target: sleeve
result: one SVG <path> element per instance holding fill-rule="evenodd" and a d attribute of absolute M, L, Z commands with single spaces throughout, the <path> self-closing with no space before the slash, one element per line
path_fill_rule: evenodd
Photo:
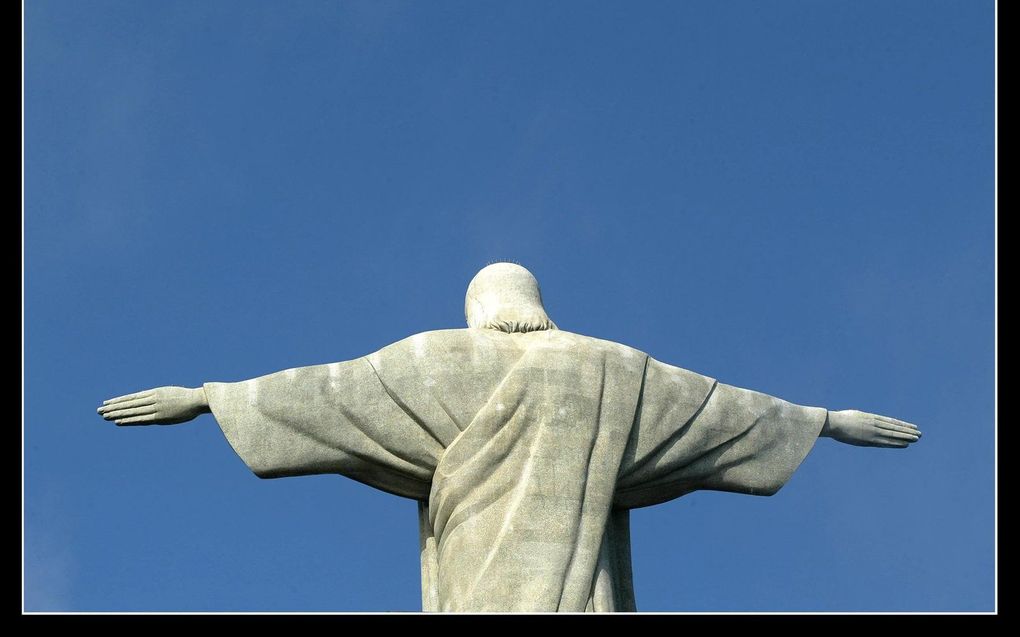
<path fill-rule="evenodd" d="M 360 358 L 352 361 L 291 369 L 242 382 L 228 383 L 206 383 L 204 387 L 211 410 L 229 443 L 249 468 L 261 478 L 330 473 L 338 473 L 388 492 L 416 499 L 427 498 L 433 473 L 444 447 L 414 414 L 397 402 L 382 384 L 368 360 Z"/>
<path fill-rule="evenodd" d="M 825 422 L 826 409 L 799 406 L 765 394 L 719 383 L 713 379 L 649 359 L 638 409 L 621 465 L 615 502 L 617 506 L 632 508 L 660 503 L 696 490 L 720 490 L 756 495 L 772 495 L 786 483 L 811 449 Z"/>

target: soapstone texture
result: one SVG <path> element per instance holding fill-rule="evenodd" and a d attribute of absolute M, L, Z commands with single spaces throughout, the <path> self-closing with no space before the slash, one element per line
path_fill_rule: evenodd
<path fill-rule="evenodd" d="M 464 303 L 468 328 L 422 332 L 351 361 L 290 369 L 242 382 L 208 382 L 200 388 L 161 387 L 104 401 L 98 413 L 120 425 L 176 424 L 211 411 L 233 449 L 256 475 L 263 478 L 336 473 L 418 502 L 424 611 L 635 611 L 628 510 L 664 502 L 699 489 L 771 496 L 786 483 L 820 435 L 857 446 L 906 447 L 921 437 L 915 425 L 865 412 L 800 406 L 661 362 L 631 347 L 558 329 L 545 312 L 537 281 L 523 266 L 501 262 L 482 269 L 469 285 Z"/>
<path fill-rule="evenodd" d="M 784 484 L 814 444 L 825 421 L 826 409 L 797 406 L 767 395 L 722 384 L 713 379 L 654 360 L 642 352 L 620 344 L 554 329 L 512 333 L 481 327 L 420 333 L 352 361 L 286 370 L 244 382 L 204 384 L 209 406 L 231 445 L 256 475 L 265 478 L 324 473 L 338 473 L 385 491 L 420 501 L 423 609 L 447 611 L 635 611 L 630 562 L 628 509 L 664 502 L 702 488 L 769 496 Z M 540 323 L 547 318 L 519 310 L 509 315 L 491 297 L 480 302 L 507 323 Z M 525 289 L 506 296 L 510 307 L 527 308 Z M 472 312 L 473 294 L 468 293 L 468 316 L 482 324 L 493 317 Z"/>

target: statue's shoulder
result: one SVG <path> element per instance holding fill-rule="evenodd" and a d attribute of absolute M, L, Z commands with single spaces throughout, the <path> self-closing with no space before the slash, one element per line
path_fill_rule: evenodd
<path fill-rule="evenodd" d="M 542 333 L 547 344 L 555 347 L 577 351 L 598 351 L 625 359 L 631 366 L 639 362 L 647 362 L 647 370 L 650 377 L 661 377 L 673 381 L 712 385 L 716 379 L 672 364 L 660 361 L 643 351 L 618 342 L 560 330 L 553 330 Z"/>
<path fill-rule="evenodd" d="M 509 335 L 491 329 L 463 328 L 456 329 L 443 329 L 420 332 L 406 337 L 388 345 L 379 351 L 395 354 L 406 351 L 410 351 L 420 356 L 425 353 L 435 354 L 488 347 L 503 347 L 510 348 L 514 347 L 514 343 L 507 338 Z"/>
<path fill-rule="evenodd" d="M 630 358 L 641 359 L 648 357 L 647 353 L 621 343 L 558 329 L 536 331 L 525 333 L 505 333 L 497 330 L 482 328 L 460 328 L 426 331 L 412 335 L 386 346 L 383 350 L 395 353 L 402 351 L 412 351 L 419 355 L 426 352 L 435 353 L 468 349 L 476 351 L 480 349 L 501 349 L 522 351 L 536 347 L 577 351 L 593 351 Z"/>
<path fill-rule="evenodd" d="M 648 356 L 645 352 L 621 343 L 558 329 L 545 331 L 529 333 L 527 336 L 541 341 L 544 346 L 557 347 L 567 349 L 595 351 L 618 355 L 627 358 L 644 358 Z"/>

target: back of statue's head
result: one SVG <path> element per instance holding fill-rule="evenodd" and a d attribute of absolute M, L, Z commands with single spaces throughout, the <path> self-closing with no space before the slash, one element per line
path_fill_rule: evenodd
<path fill-rule="evenodd" d="M 550 320 L 544 308 L 537 279 L 524 267 L 514 263 L 498 262 L 487 266 L 477 273 L 468 286 L 465 302 L 465 316 L 469 327 L 494 329 L 509 333 L 556 329 L 556 325 Z"/>

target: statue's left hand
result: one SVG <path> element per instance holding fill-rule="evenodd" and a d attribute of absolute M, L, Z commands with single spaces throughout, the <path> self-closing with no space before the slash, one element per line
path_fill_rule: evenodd
<path fill-rule="evenodd" d="M 173 386 L 166 386 L 126 395 L 104 401 L 97 411 L 106 420 L 113 421 L 118 425 L 178 424 L 189 421 L 201 414 L 209 411 L 207 399 L 203 388 L 188 388 Z"/>

